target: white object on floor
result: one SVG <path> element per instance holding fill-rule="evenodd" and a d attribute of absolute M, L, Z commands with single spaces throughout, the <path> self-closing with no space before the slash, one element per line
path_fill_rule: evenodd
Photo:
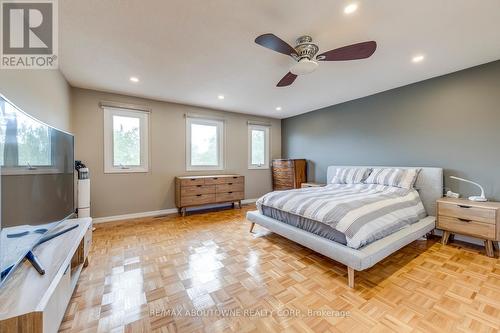
<path fill-rule="evenodd" d="M 90 179 L 79 179 L 77 185 L 77 197 L 78 197 L 77 201 L 78 217 L 81 218 L 86 217 L 90 217 Z"/>
<path fill-rule="evenodd" d="M 484 190 L 482 186 L 479 184 L 475 182 L 469 180 L 454 176 L 450 176 L 450 178 L 465 182 L 470 183 L 477 186 L 481 189 L 481 195 L 479 196 L 470 196 L 468 199 L 472 201 L 482 202 L 486 202 L 487 200 L 485 196 Z"/>

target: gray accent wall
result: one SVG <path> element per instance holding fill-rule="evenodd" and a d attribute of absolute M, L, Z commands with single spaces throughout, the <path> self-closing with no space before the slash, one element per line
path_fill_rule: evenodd
<path fill-rule="evenodd" d="M 326 168 L 330 165 L 361 165 L 432 166 L 445 168 L 445 188 L 467 195 L 477 192 L 475 187 L 449 179 L 450 174 L 470 179 L 482 184 L 489 199 L 500 200 L 500 60 L 491 63 L 340 104 L 282 120 L 282 147 L 284 158 L 306 158 L 308 162 L 308 180 L 322 182 L 326 181 Z"/>

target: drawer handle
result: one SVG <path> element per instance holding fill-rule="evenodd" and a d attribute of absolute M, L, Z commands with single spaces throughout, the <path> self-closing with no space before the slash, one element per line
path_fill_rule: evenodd
<path fill-rule="evenodd" d="M 193 178 L 189 180 L 193 181 L 197 181 L 196 180 L 195 178 Z"/>
<path fill-rule="evenodd" d="M 231 191 L 227 193 L 231 194 L 234 192 Z"/>
<path fill-rule="evenodd" d="M 215 177 L 214 176 L 213 180 L 217 180 L 219 178 Z"/>
<path fill-rule="evenodd" d="M 200 197 L 202 196 L 202 194 L 198 194 L 195 196 Z"/>
<path fill-rule="evenodd" d="M 467 208 L 465 209 L 471 208 L 471 206 L 463 205 L 458 205 L 458 207 L 463 208 Z"/>
<path fill-rule="evenodd" d="M 472 222 L 471 220 L 460 218 L 457 219 L 463 222 L 469 223 Z"/>
<path fill-rule="evenodd" d="M 233 185 L 233 183 L 228 183 L 228 185 Z"/>
<path fill-rule="evenodd" d="M 202 185 L 197 185 L 197 187 L 202 187 Z"/>
<path fill-rule="evenodd" d="M 239 177 L 235 176 L 234 175 L 233 179 L 237 179 Z"/>

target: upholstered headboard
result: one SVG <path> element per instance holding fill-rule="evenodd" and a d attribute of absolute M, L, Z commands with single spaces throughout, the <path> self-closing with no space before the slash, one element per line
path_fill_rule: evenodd
<path fill-rule="evenodd" d="M 424 206 L 428 214 L 432 216 L 436 216 L 436 200 L 443 196 L 443 168 L 425 167 L 393 167 L 381 166 L 387 168 L 399 168 L 403 169 L 412 168 L 420 168 L 421 170 L 416 180 L 415 187 L 419 193 Z M 327 170 L 327 184 L 331 183 L 332 179 L 336 172 L 336 168 L 357 167 L 382 168 L 379 166 L 329 166 Z"/>

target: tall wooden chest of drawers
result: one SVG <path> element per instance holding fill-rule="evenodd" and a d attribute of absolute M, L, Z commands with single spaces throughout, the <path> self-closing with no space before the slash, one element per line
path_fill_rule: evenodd
<path fill-rule="evenodd" d="M 289 189 L 300 188 L 302 183 L 307 182 L 307 163 L 305 159 L 276 159 L 272 161 L 273 190 L 285 190 Z"/>
<path fill-rule="evenodd" d="M 210 175 L 206 176 L 188 176 L 176 177 L 175 183 L 176 187 L 176 193 L 175 197 L 176 205 L 182 215 L 185 216 L 186 208 L 189 207 L 220 203 L 233 203 L 237 202 L 241 207 L 241 202 L 244 198 L 244 176 L 238 175 Z"/>

